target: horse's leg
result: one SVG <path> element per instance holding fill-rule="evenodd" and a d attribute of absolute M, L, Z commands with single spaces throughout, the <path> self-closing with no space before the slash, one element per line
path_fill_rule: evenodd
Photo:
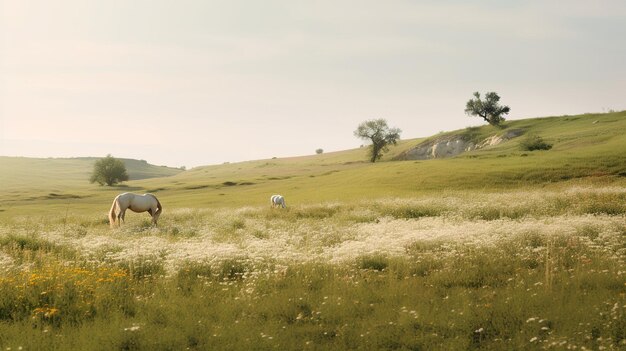
<path fill-rule="evenodd" d="M 151 221 L 154 226 L 156 226 L 156 222 L 155 217 L 156 210 L 155 208 L 151 208 L 147 210 L 147 211 L 151 217 L 152 220 Z"/>
<path fill-rule="evenodd" d="M 120 226 L 123 222 L 125 225 L 125 215 L 126 209 L 124 209 L 120 211 L 119 218 L 121 220 L 120 222 Z"/>
<path fill-rule="evenodd" d="M 117 222 L 117 226 L 120 227 L 122 223 L 121 220 L 122 222 L 122 212 L 121 207 L 119 212 L 118 212 L 116 216 Z"/>

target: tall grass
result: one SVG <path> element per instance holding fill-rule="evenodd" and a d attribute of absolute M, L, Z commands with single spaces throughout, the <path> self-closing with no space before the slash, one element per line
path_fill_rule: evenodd
<path fill-rule="evenodd" d="M 613 187 L 569 188 L 559 192 L 534 191 L 493 193 L 447 192 L 437 196 L 407 199 L 392 198 L 366 202 L 322 203 L 279 209 L 248 207 L 238 209 L 172 210 L 158 228 L 146 227 L 142 218 L 112 230 L 90 217 L 9 222 L 0 227 L 0 348 L 22 349 L 141 350 L 180 349 L 204 350 L 279 349 L 449 350 L 618 349 L 626 347 L 626 216 L 624 189 Z"/>
<path fill-rule="evenodd" d="M 410 258 L 363 257 L 351 264 L 338 266 L 320 262 L 294 265 L 279 270 L 268 266 L 255 269 L 244 260 L 234 259 L 215 267 L 205 264 L 189 263 L 169 278 L 153 279 L 129 274 L 129 270 L 103 267 L 61 267 L 55 264 L 27 274 L 12 272 L 1 279 L 0 342 L 3 348 L 54 349 L 276 349 L 430 349 L 434 350 L 473 349 L 599 348 L 616 349 L 625 346 L 626 313 L 624 306 L 626 290 L 619 262 L 577 239 L 563 238 L 539 238 L 531 235 L 490 248 L 447 247 L 457 253 L 451 257 L 435 254 L 442 246 L 415 244 L 406 248 Z M 423 271 L 424 264 L 432 268 Z"/>

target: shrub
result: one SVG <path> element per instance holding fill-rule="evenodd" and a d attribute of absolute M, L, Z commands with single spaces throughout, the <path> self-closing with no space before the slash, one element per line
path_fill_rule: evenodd
<path fill-rule="evenodd" d="M 523 151 L 548 150 L 551 149 L 553 145 L 544 141 L 540 136 L 529 134 L 520 142 L 520 146 Z"/>

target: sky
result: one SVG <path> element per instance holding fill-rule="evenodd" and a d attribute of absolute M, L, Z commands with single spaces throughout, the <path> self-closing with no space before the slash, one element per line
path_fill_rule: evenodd
<path fill-rule="evenodd" d="M 566 0 L 398 1 L 198 0 L 0 0 L 0 156 L 57 157 L 104 156 L 143 159 L 153 164 L 187 168 L 211 164 L 314 154 L 319 147 L 328 152 L 354 148 L 364 143 L 352 134 L 360 122 L 381 117 L 402 130 L 402 139 L 430 136 L 435 133 L 484 124 L 482 119 L 465 115 L 464 109 L 473 92 L 496 91 L 511 109 L 508 119 L 626 110 L 626 0 Z"/>

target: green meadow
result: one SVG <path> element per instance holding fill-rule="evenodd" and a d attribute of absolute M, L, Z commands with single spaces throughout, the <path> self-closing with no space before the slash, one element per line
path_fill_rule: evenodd
<path fill-rule="evenodd" d="M 15 350 L 423 350 L 617 350 L 626 348 L 626 111 L 613 113 L 537 118 L 505 122 L 503 129 L 484 125 L 401 142 L 375 163 L 367 163 L 367 148 L 289 158 L 279 158 L 197 167 L 186 171 L 125 159 L 131 180 L 113 188 L 87 183 L 95 159 L 40 159 L 0 157 L 0 348 Z M 476 142 L 514 130 L 522 131 L 523 136 L 446 159 L 402 160 L 404 152 L 428 140 L 455 136 Z M 157 227 L 151 227 L 148 214 L 127 213 L 125 225 L 109 229 L 107 214 L 114 196 L 125 191 L 154 193 L 165 207 Z M 536 135 L 553 146 L 550 150 L 524 151 L 520 146 L 526 135 Z M 286 197 L 287 209 L 270 209 L 269 196 L 278 192 Z"/>

